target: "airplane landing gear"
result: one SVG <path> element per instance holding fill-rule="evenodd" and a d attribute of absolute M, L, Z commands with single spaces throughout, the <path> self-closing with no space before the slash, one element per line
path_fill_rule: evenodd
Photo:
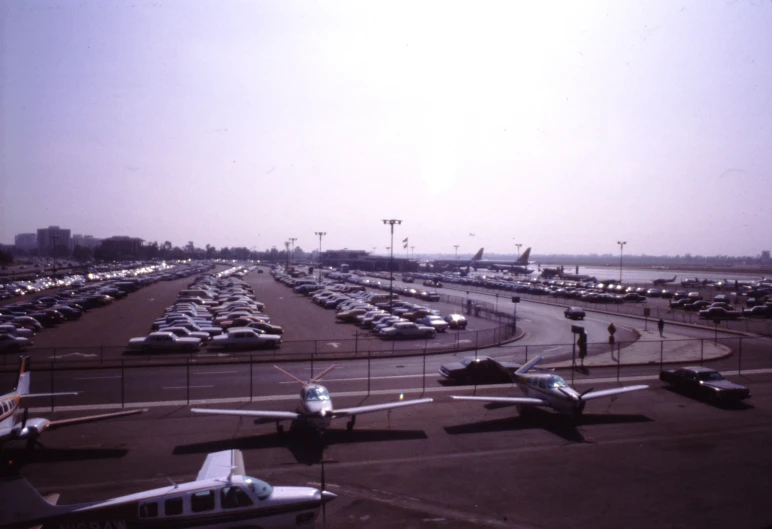
<path fill-rule="evenodd" d="M 276 425 L 277 433 L 279 436 L 283 436 L 284 432 L 284 427 L 281 423 L 277 421 Z"/>
<path fill-rule="evenodd" d="M 356 416 L 352 416 L 350 420 L 350 421 L 347 422 L 347 430 L 348 432 L 352 432 L 355 425 L 356 420 Z"/>

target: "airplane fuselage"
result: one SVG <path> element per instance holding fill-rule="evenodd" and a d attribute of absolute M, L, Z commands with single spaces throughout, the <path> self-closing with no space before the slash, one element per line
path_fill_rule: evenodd
<path fill-rule="evenodd" d="M 525 397 L 531 398 L 540 399 L 549 403 L 549 407 L 562 414 L 573 415 L 581 411 L 578 401 L 579 393 L 568 385 L 561 377 L 549 374 L 539 374 L 535 375 L 515 375 L 515 382 Z"/>

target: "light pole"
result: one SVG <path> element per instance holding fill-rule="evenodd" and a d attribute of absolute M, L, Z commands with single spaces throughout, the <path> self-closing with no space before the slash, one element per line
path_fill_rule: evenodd
<path fill-rule="evenodd" d="M 51 234 L 50 238 L 53 242 L 53 276 L 55 282 L 56 280 L 56 248 L 57 242 L 59 238 L 59 235 L 55 235 Z"/>
<path fill-rule="evenodd" d="M 325 233 L 327 232 L 315 232 L 315 233 L 319 238 L 319 267 L 318 265 L 319 272 L 318 276 L 319 280 L 320 283 L 321 281 L 321 277 L 322 255 L 322 237 L 327 234 Z"/>
<path fill-rule="evenodd" d="M 288 239 L 290 240 L 291 245 L 290 264 L 291 268 L 294 264 L 294 255 L 291 254 L 294 254 L 294 244 L 297 239 L 297 238 L 292 237 Z"/>
<path fill-rule="evenodd" d="M 620 247 L 620 270 L 619 281 L 621 284 L 622 280 L 623 260 L 623 249 L 624 247 L 627 243 L 627 241 L 617 241 L 617 245 L 618 243 Z"/>
<path fill-rule="evenodd" d="M 518 259 L 520 256 L 520 249 L 522 246 L 522 244 L 518 243 L 515 244 L 515 246 L 517 247 L 518 253 L 517 252 Z"/>
<path fill-rule="evenodd" d="M 402 221 L 397 219 L 382 219 L 382 222 L 387 225 L 390 225 L 391 243 L 389 248 L 390 252 L 390 271 L 389 275 L 390 279 L 390 289 L 389 312 L 392 313 L 393 305 L 393 246 L 394 226 L 395 224 L 400 225 Z"/>

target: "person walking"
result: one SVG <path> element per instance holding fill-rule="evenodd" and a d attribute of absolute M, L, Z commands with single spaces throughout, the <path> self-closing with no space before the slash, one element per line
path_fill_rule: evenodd
<path fill-rule="evenodd" d="M 658 329 L 659 331 L 660 337 L 663 337 L 663 333 L 665 324 L 664 320 L 661 318 L 660 318 L 657 325 L 658 325 Z"/>

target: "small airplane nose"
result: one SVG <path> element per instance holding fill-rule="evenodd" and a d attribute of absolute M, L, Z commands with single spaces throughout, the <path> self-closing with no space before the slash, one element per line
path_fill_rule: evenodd
<path fill-rule="evenodd" d="M 325 504 L 337 498 L 337 495 L 328 491 L 322 491 L 321 494 L 321 500 L 322 504 Z"/>

